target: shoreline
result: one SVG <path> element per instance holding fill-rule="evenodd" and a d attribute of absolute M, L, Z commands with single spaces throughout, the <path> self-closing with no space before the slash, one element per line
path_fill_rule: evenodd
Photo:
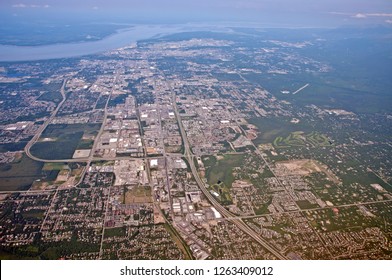
<path fill-rule="evenodd" d="M 180 30 L 180 27 L 176 26 L 171 27 L 159 25 L 158 26 L 150 25 L 138 25 L 128 28 L 123 28 L 119 29 L 114 33 L 100 40 L 94 41 L 87 41 L 71 43 L 63 43 L 46 45 L 34 46 L 0 45 L 0 62 L 14 62 L 33 61 L 53 59 L 71 58 L 100 53 L 123 47 L 141 40 L 151 38 L 158 35 L 170 34 Z"/>

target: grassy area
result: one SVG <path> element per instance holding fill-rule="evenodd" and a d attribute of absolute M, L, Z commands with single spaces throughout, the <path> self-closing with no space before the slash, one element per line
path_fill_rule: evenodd
<path fill-rule="evenodd" d="M 165 145 L 165 151 L 168 153 L 181 153 L 183 148 L 181 147 L 183 146 L 177 145 L 170 146 L 166 144 Z"/>
<path fill-rule="evenodd" d="M 261 206 L 263 207 L 255 208 L 254 210 L 256 215 L 270 214 L 270 211 L 268 210 L 268 206 L 267 204 L 265 205 Z"/>
<path fill-rule="evenodd" d="M 43 163 L 37 162 L 29 158 L 25 155 L 23 155 L 20 161 L 5 165 L 0 163 L 0 190 L 2 191 L 26 189 L 37 179 L 42 178 L 42 169 Z"/>
<path fill-rule="evenodd" d="M 206 168 L 206 177 L 209 185 L 220 184 L 218 183 L 223 182 L 226 187 L 230 188 L 234 180 L 233 171 L 234 168 L 243 166 L 244 156 L 243 154 L 236 154 L 232 155 L 227 155 L 219 156 L 219 160 L 213 156 L 203 157 L 202 159 Z"/>
<path fill-rule="evenodd" d="M 38 247 L 30 245 L 21 248 L 16 251 L 18 252 L 15 253 L 11 251 L 13 249 L 5 248 L 7 249 L 0 248 L 0 260 L 25 260 L 40 259 L 35 255 L 37 255 Z"/>
<path fill-rule="evenodd" d="M 95 140 L 87 139 L 82 139 L 79 143 L 76 149 L 91 149 L 93 147 L 94 141 Z"/>
<path fill-rule="evenodd" d="M 15 143 L 12 143 L 0 144 L 0 153 L 11 151 L 11 152 L 18 151 L 23 151 L 24 147 L 26 146 L 27 142 L 23 141 Z"/>
<path fill-rule="evenodd" d="M 258 207 L 254 209 L 256 215 L 268 214 L 271 212 L 268 210 L 268 206 L 272 203 L 272 196 L 271 196 L 268 201 L 269 202 L 267 202 L 262 205 L 258 205 Z"/>
<path fill-rule="evenodd" d="M 331 145 L 327 137 L 324 135 L 317 132 L 312 132 L 308 134 L 303 133 L 305 132 L 299 131 L 298 131 L 290 133 L 286 138 L 280 136 L 276 138 L 273 142 L 273 145 L 277 148 L 303 147 L 307 146 L 314 147 L 318 147 L 329 146 Z"/>
<path fill-rule="evenodd" d="M 46 138 L 55 138 L 55 141 L 50 141 L 38 142 L 33 145 L 31 149 L 31 153 L 35 156 L 45 159 L 68 159 L 73 157 L 74 151 L 78 148 L 82 146 L 91 147 L 91 140 L 87 143 L 85 140 L 81 140 L 84 134 L 96 135 L 100 127 L 100 124 L 74 124 L 72 125 L 49 125 L 41 135 L 41 139 Z"/>
<path fill-rule="evenodd" d="M 47 159 L 51 160 L 60 159 L 71 159 L 76 149 L 78 140 L 80 135 L 75 135 L 74 139 L 68 139 L 64 141 L 58 142 L 52 142 L 44 143 L 42 142 L 34 144 L 30 152 L 35 156 L 42 159 Z"/>
<path fill-rule="evenodd" d="M 122 197 L 121 202 L 126 204 L 135 203 L 152 203 L 151 187 L 137 186 L 139 187 L 134 187 L 131 189 L 126 190 L 124 195 Z"/>
<path fill-rule="evenodd" d="M 24 212 L 23 211 L 22 215 L 25 219 L 29 218 L 33 218 L 42 220 L 44 218 L 45 212 L 44 210 L 30 210 L 32 211 Z"/>
<path fill-rule="evenodd" d="M 230 189 L 222 182 L 218 183 L 220 184 L 215 184 L 211 186 L 210 185 L 210 190 L 214 191 L 216 193 L 220 195 L 218 196 L 214 195 L 215 198 L 220 201 L 223 205 L 227 205 L 232 204 L 232 198 L 230 194 Z"/>
<path fill-rule="evenodd" d="M 120 227 L 118 228 L 105 228 L 104 237 L 104 238 L 117 237 L 125 237 L 126 235 L 126 228 L 124 227 Z"/>
<path fill-rule="evenodd" d="M 43 101 L 47 101 L 51 102 L 58 103 L 62 100 L 62 97 L 60 89 L 61 89 L 61 84 L 55 84 L 54 88 L 51 90 L 47 92 L 46 92 L 39 97 L 38 100 Z"/>
<path fill-rule="evenodd" d="M 296 202 L 298 206 L 302 209 L 311 209 L 317 207 L 317 205 L 311 204 L 309 201 L 305 200 L 301 200 L 303 201 L 298 201 Z"/>
<path fill-rule="evenodd" d="M 382 180 L 373 173 L 369 172 L 359 172 L 354 169 L 355 170 L 351 170 L 351 172 L 347 172 L 347 174 L 343 174 L 342 173 L 341 178 L 344 184 L 347 185 L 355 183 L 360 183 L 364 185 L 369 185 L 374 183 L 379 184 L 384 188 L 389 191 L 392 191 L 392 188 L 388 185 Z"/>
<path fill-rule="evenodd" d="M 114 165 L 114 161 L 94 161 L 94 164 L 98 166 L 110 166 Z"/>
<path fill-rule="evenodd" d="M 59 171 L 66 168 L 67 166 L 66 164 L 62 163 L 45 163 L 42 169 L 42 170 L 46 171 L 57 170 Z"/>
<path fill-rule="evenodd" d="M 290 122 L 291 119 L 279 118 L 274 117 L 272 118 L 252 118 L 247 121 L 252 124 L 257 126 L 260 132 L 258 136 L 254 141 L 255 145 L 271 143 L 278 137 L 282 137 L 280 136 L 285 135 L 298 131 L 302 131 L 307 134 L 311 133 L 314 130 L 312 126 L 304 121 L 299 122 L 301 123 L 295 124 Z"/>
<path fill-rule="evenodd" d="M 0 260 L 16 260 L 25 259 L 27 258 L 23 258 L 15 254 L 10 253 L 6 252 L 1 249 L 0 250 Z M 31 259 L 35 259 L 33 258 L 28 258 Z"/>

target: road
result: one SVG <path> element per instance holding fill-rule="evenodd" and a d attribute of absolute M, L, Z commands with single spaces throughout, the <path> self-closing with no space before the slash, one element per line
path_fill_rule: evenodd
<path fill-rule="evenodd" d="M 73 163 L 71 162 L 77 163 L 84 162 L 107 161 L 124 160 L 141 159 L 164 158 L 164 156 L 160 156 L 148 157 L 147 156 L 141 157 L 121 156 L 109 157 L 91 157 L 93 158 L 88 157 L 69 159 L 58 159 L 50 160 L 37 158 L 33 156 L 32 156 L 34 160 L 46 163 Z M 171 153 L 167 153 L 168 156 L 179 157 L 183 157 L 183 154 Z"/>
<path fill-rule="evenodd" d="M 106 203 L 104 216 L 102 224 L 102 229 L 101 238 L 99 254 L 99 260 L 102 260 L 103 256 L 103 248 L 104 242 L 105 226 L 105 222 L 107 219 L 108 212 L 109 208 L 109 201 L 111 190 L 111 185 L 108 190 L 108 193 Z"/>
<path fill-rule="evenodd" d="M 86 162 L 88 167 L 93 161 L 100 161 L 104 160 L 107 161 L 124 160 L 128 160 L 133 157 L 125 156 L 119 156 L 108 158 L 94 157 L 95 150 L 98 144 L 98 141 L 103 132 L 105 125 L 107 117 L 107 108 L 116 83 L 118 80 L 120 74 L 118 71 L 113 84 L 113 86 L 104 108 L 104 120 L 99 132 L 96 137 L 92 148 L 89 156 L 87 157 L 67 159 L 45 159 L 39 158 L 33 155 L 30 150 L 33 145 L 38 141 L 40 137 L 43 132 L 55 117 L 63 104 L 66 100 L 65 91 L 65 87 L 67 79 L 64 80 L 61 89 L 62 101 L 58 105 L 51 115 L 44 123 L 39 129 L 31 140 L 27 144 L 24 150 L 27 156 L 36 161 L 47 163 L 73 163 Z M 182 154 L 171 153 L 167 153 L 168 156 L 175 156 L 182 157 Z M 134 159 L 140 159 L 139 157 Z M 147 155 L 144 156 L 147 158 Z M 139 124 L 140 126 L 140 119 Z"/>
<path fill-rule="evenodd" d="M 363 202 L 355 203 L 339 205 L 330 206 L 320 207 L 305 209 L 301 209 L 290 211 L 281 212 L 278 214 L 288 213 L 288 214 L 292 213 L 305 212 L 315 211 L 328 209 L 339 208 L 344 208 L 364 205 L 371 205 L 392 202 L 392 199 L 389 199 L 385 200 L 375 201 Z M 254 215 L 238 216 L 233 217 L 221 218 L 221 220 L 222 220 L 243 219 L 264 217 L 274 215 L 272 214 L 262 214 L 258 215 Z"/>
<path fill-rule="evenodd" d="M 91 163 L 94 159 L 94 157 L 95 151 L 99 142 L 99 140 L 104 130 L 106 124 L 107 118 L 107 108 L 112 95 L 116 84 L 120 75 L 120 71 L 116 71 L 116 75 L 114 79 L 112 87 L 109 95 L 105 104 L 104 111 L 103 122 L 97 135 L 94 140 L 93 146 L 90 151 L 89 157 L 85 158 L 84 161 L 87 162 L 85 167 L 80 177 L 80 178 L 79 182 L 75 184 L 75 188 L 76 187 L 82 183 L 85 175 L 88 170 Z"/>
<path fill-rule="evenodd" d="M 173 90 L 171 90 L 172 94 L 172 100 L 175 114 L 180 130 L 181 136 L 183 140 L 185 152 L 184 153 L 185 158 L 188 160 L 191 170 L 196 181 L 200 189 L 210 202 L 221 215 L 226 218 L 237 217 L 232 213 L 230 212 L 219 203 L 215 199 L 212 195 L 206 188 L 205 184 L 201 179 L 199 175 L 198 171 L 194 163 L 194 155 L 190 148 L 189 142 L 184 128 L 181 119 L 176 102 L 176 96 Z M 274 248 L 266 241 L 262 238 L 247 225 L 243 220 L 239 219 L 233 219 L 229 221 L 231 221 L 239 228 L 244 232 L 250 236 L 278 259 L 287 259 L 286 257 Z"/>
<path fill-rule="evenodd" d="M 20 190 L 4 191 L 0 191 L 0 194 L 9 194 L 18 193 L 39 194 L 48 193 L 56 191 L 56 189 L 45 189 L 43 190 Z"/>
<path fill-rule="evenodd" d="M 305 85 L 294 92 L 292 94 L 294 95 L 298 93 L 308 87 L 310 84 L 309 83 Z"/>
<path fill-rule="evenodd" d="M 129 159 L 129 157 L 124 157 L 104 158 L 94 157 L 94 155 L 99 139 L 103 132 L 105 126 L 107 115 L 107 108 L 116 83 L 119 77 L 119 72 L 117 72 L 113 84 L 110 94 L 107 99 L 104 109 L 104 115 L 103 122 L 99 131 L 96 137 L 92 148 L 89 156 L 84 158 L 66 159 L 55 159 L 51 160 L 38 158 L 32 154 L 30 150 L 33 145 L 38 141 L 40 137 L 43 132 L 52 121 L 55 117 L 63 104 L 66 101 L 65 88 L 68 78 L 64 79 L 61 89 L 62 101 L 58 105 L 51 115 L 38 130 L 34 136 L 27 144 L 24 150 L 27 156 L 36 161 L 48 163 L 63 163 L 82 162 L 86 162 L 86 167 L 83 172 L 79 181 L 76 186 L 80 184 L 82 181 L 86 172 L 92 161 L 110 160 Z"/>
<path fill-rule="evenodd" d="M 58 105 L 51 115 L 38 130 L 37 132 L 31 140 L 26 145 L 24 150 L 27 156 L 34 160 L 43 162 L 43 160 L 32 155 L 30 151 L 31 148 L 40 137 L 42 133 L 50 123 L 55 117 L 61 107 L 66 100 L 65 91 L 65 87 L 68 79 L 66 78 L 65 78 L 62 85 L 61 90 L 62 100 Z"/>

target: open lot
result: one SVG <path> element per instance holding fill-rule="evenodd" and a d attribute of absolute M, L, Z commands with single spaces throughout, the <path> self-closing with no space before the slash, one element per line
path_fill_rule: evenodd
<path fill-rule="evenodd" d="M 100 124 L 75 124 L 71 125 L 49 125 L 42 134 L 39 141 L 33 145 L 31 149 L 31 153 L 39 158 L 52 160 L 53 159 L 68 159 L 72 158 L 76 150 L 84 140 L 82 139 L 83 135 L 90 134 L 96 135 L 100 127 Z M 41 140 L 47 138 L 54 138 L 57 140 L 48 142 Z M 89 145 L 83 145 L 82 148 L 87 149 Z"/>
<path fill-rule="evenodd" d="M 20 160 L 9 164 L 0 164 L 0 190 L 3 191 L 16 190 L 28 188 L 36 179 L 42 178 L 42 169 L 43 163 L 37 162 L 29 158 L 24 154 Z"/>
<path fill-rule="evenodd" d="M 122 198 L 122 202 L 126 204 L 139 203 L 152 203 L 151 188 L 149 187 L 138 186 L 136 187 L 124 187 L 128 189 L 126 189 L 125 193 Z"/>
<path fill-rule="evenodd" d="M 219 184 L 221 181 L 226 186 L 230 188 L 234 180 L 233 171 L 234 168 L 243 166 L 244 154 L 231 154 L 229 155 L 220 156 L 216 157 L 214 156 L 204 157 L 203 159 L 206 169 L 206 177 L 209 185 Z"/>

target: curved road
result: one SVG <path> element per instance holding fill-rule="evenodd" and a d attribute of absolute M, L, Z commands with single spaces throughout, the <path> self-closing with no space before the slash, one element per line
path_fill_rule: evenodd
<path fill-rule="evenodd" d="M 57 108 L 53 111 L 51 115 L 44 123 L 39 129 L 32 139 L 26 145 L 24 150 L 27 156 L 34 160 L 42 162 L 59 162 L 57 161 L 53 161 L 45 160 L 38 158 L 31 154 L 30 150 L 31 148 L 40 137 L 42 133 L 54 118 L 65 101 L 66 100 L 65 91 L 65 86 L 68 79 L 66 77 L 63 82 L 63 84 L 61 88 L 62 101 L 58 104 Z"/>

